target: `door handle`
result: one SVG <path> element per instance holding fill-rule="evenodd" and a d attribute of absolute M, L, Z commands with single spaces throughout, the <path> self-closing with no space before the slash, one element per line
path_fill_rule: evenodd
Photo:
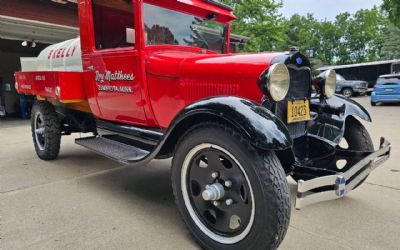
<path fill-rule="evenodd" d="M 94 70 L 94 66 L 92 65 L 90 66 L 88 66 L 87 69 L 93 71 Z"/>

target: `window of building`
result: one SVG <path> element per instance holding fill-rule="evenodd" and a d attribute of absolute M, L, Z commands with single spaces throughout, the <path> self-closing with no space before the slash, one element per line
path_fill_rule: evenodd
<path fill-rule="evenodd" d="M 92 4 L 93 12 L 93 19 L 95 38 L 95 45 L 96 49 L 106 49 L 130 47 L 134 47 L 135 42 L 134 21 L 134 7 L 131 0 L 93 0 Z"/>

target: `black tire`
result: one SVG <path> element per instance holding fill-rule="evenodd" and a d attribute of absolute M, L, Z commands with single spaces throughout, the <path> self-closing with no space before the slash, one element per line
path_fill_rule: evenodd
<path fill-rule="evenodd" d="M 59 120 L 56 112 L 52 104 L 46 101 L 37 101 L 33 106 L 31 116 L 31 128 L 34 146 L 37 154 L 40 159 L 45 160 L 52 160 L 56 159 L 59 154 L 60 149 L 61 135 L 61 128 Z"/>
<path fill-rule="evenodd" d="M 172 164 L 172 184 L 176 203 L 186 225 L 200 245 L 206 249 L 276 249 L 284 238 L 289 224 L 290 216 L 290 202 L 289 191 L 285 173 L 276 155 L 272 152 L 260 152 L 256 150 L 242 137 L 229 127 L 214 123 L 206 123 L 197 126 L 184 135 L 178 144 Z M 228 151 L 239 166 L 246 166 L 246 168 L 241 167 L 242 173 L 248 181 L 249 190 L 254 190 L 250 194 L 254 201 L 251 206 L 255 203 L 254 210 L 250 212 L 254 214 L 252 224 L 248 223 L 241 227 L 248 229 L 247 235 L 239 234 L 243 237 L 235 243 L 232 239 L 233 234 L 221 234 L 212 231 L 212 225 L 204 222 L 203 216 L 198 213 L 197 207 L 193 207 L 195 196 L 188 192 L 193 192 L 193 184 L 185 184 L 187 179 L 182 183 L 184 173 L 192 171 L 190 165 L 194 162 L 200 166 L 199 161 L 194 161 L 196 154 L 191 153 L 197 148 L 203 145 L 212 145 L 205 150 L 219 151 L 223 154 Z M 222 205 L 212 208 L 216 214 L 220 214 L 225 211 L 223 200 L 220 200 Z M 214 238 L 219 236 L 232 241 L 227 243 Z M 225 174 L 221 169 L 221 179 L 229 174 Z M 214 203 L 207 203 L 212 201 L 204 201 L 207 205 L 212 207 Z M 185 197 L 184 190 L 188 190 Z M 220 180 L 215 179 L 215 184 Z M 214 220 L 218 220 L 217 215 Z"/>
<path fill-rule="evenodd" d="M 342 88 L 341 94 L 344 96 L 349 98 L 353 96 L 354 94 L 353 90 L 350 88 L 344 88 L 343 90 Z"/>
<path fill-rule="evenodd" d="M 372 102 L 371 100 L 371 106 L 376 106 L 378 104 L 376 102 Z"/>

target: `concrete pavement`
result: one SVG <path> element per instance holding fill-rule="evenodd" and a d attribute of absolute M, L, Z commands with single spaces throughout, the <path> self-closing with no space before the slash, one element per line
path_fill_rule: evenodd
<path fill-rule="evenodd" d="M 180 218 L 173 200 L 169 174 L 170 160 L 154 161 L 147 165 L 133 168 L 124 167 L 74 144 L 73 137 L 63 137 L 60 157 L 57 161 L 46 162 L 39 160 L 34 153 L 28 121 L 0 121 L 0 249 L 194 249 L 198 248 Z M 316 204 L 299 211 L 293 209 L 289 230 L 280 249 L 400 249 L 400 152 L 400 105 L 370 107 L 368 97 L 354 98 L 364 105 L 371 113 L 373 120 L 372 124 L 365 123 L 377 147 L 380 136 L 384 136 L 392 142 L 393 147 L 391 159 L 373 173 L 361 187 L 343 199 Z M 293 199 L 296 186 L 293 181 L 289 180 Z"/>

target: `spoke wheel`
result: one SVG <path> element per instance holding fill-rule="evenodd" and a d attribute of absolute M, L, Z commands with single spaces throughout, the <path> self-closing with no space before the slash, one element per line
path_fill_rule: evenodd
<path fill-rule="evenodd" d="M 185 203 L 193 220 L 201 228 L 212 238 L 220 242 L 232 244 L 243 239 L 249 232 L 254 220 L 254 195 L 242 166 L 239 163 L 231 154 L 224 149 L 214 144 L 202 144 L 197 146 L 190 151 L 185 159 L 182 170 L 182 186 L 184 193 Z M 222 188 L 224 195 L 210 200 L 204 199 L 203 194 L 212 184 Z"/>
<path fill-rule="evenodd" d="M 31 128 L 33 141 L 37 155 L 44 160 L 52 160 L 57 158 L 60 149 L 61 135 L 61 128 L 56 111 L 51 103 L 44 101 L 37 101 L 33 106 L 32 110 L 31 119 Z"/>
<path fill-rule="evenodd" d="M 185 223 L 199 244 L 206 249 L 276 249 L 284 238 L 290 218 L 290 204 L 288 187 L 285 173 L 277 157 L 273 152 L 256 150 L 246 139 L 229 127 L 221 124 L 209 122 L 197 125 L 189 130 L 179 141 L 173 158 L 171 175 L 175 201 Z"/>

